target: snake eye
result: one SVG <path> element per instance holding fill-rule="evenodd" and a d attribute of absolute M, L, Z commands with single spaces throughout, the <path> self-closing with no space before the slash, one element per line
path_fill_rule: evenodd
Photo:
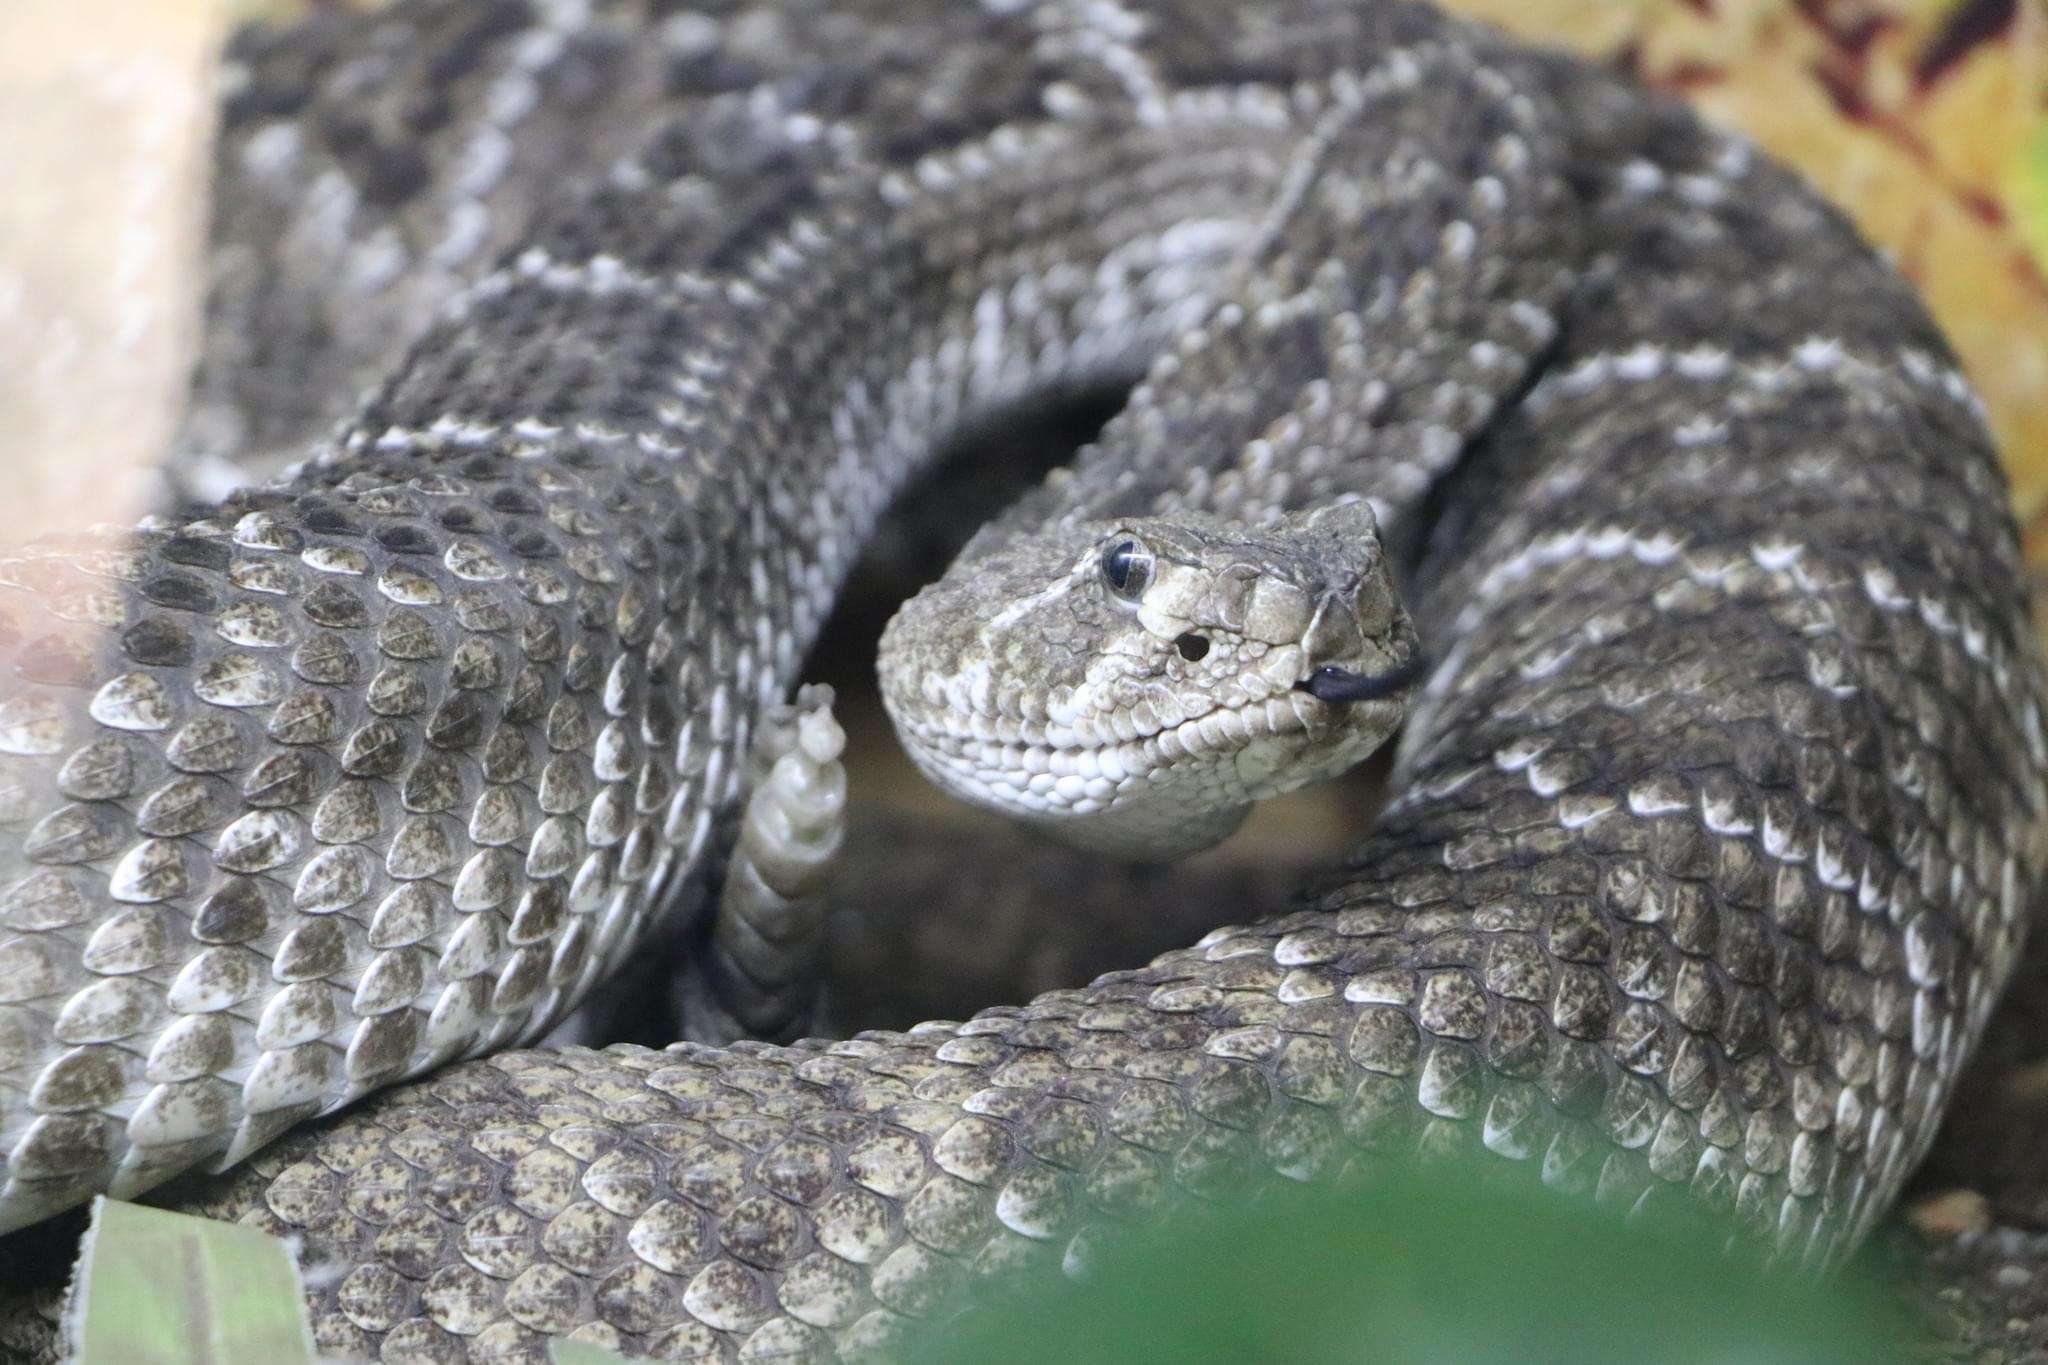
<path fill-rule="evenodd" d="M 1126 536 L 1115 539 L 1102 555 L 1101 570 L 1104 580 L 1113 594 L 1127 601 L 1137 602 L 1153 578 L 1154 555 L 1140 540 Z"/>

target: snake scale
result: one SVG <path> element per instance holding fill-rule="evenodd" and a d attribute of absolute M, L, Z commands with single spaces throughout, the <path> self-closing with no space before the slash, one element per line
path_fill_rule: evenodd
<path fill-rule="evenodd" d="M 1390 1151 L 1470 1151 L 1626 1207 L 1670 1189 L 1732 1211 L 1791 1263 L 1829 1264 L 1858 1243 L 1927 1147 L 1956 1074 L 2015 964 L 2044 857 L 2042 679 L 1996 454 L 1942 338 L 1892 269 L 1783 168 L 1619 78 L 1406 4 L 1356 0 L 790 0 L 789 4 L 410 0 L 238 46 L 222 141 L 213 312 L 187 439 L 263 452 L 340 423 L 286 480 L 128 538 L 31 547 L 0 567 L 9 686 L 0 704 L 0 1218 L 19 1227 L 110 1189 L 266 1228 L 299 1239 L 323 1348 L 383 1359 L 534 1360 L 553 1334 L 667 1356 L 874 1353 L 983 1274 L 1075 1263 L 1102 1227 L 1263 1174 L 1318 1180 Z M 1214 839 L 1291 745 L 1349 763 L 1407 712 L 1391 803 L 1342 864 L 1257 922 L 1023 1006 L 842 1041 L 522 1051 L 693 901 L 731 848 L 750 753 L 877 515 L 952 430 L 1105 382 L 1136 386 L 1095 444 L 1006 515 L 892 628 L 898 721 L 939 736 L 932 771 L 1086 814 L 1129 778 L 1235 743 L 1243 752 L 1104 842 Z M 1081 600 L 992 664 L 973 645 Z"/>

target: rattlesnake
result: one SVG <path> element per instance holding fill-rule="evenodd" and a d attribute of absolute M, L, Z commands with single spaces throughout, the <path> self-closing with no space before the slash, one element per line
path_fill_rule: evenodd
<path fill-rule="evenodd" d="M 567 1331 L 630 1351 L 874 1349 L 973 1275 L 1071 1261 L 1101 1224 L 1264 1173 L 1322 1179 L 1377 1151 L 1471 1149 L 1625 1206 L 1670 1187 L 1731 1210 L 1788 1261 L 1824 1265 L 1857 1244 L 1926 1148 L 1957 1072 L 2014 966 L 2044 855 L 2041 680 L 2003 485 L 1974 400 L 1912 294 L 1836 214 L 1765 157 L 1610 75 L 1401 3 L 1018 0 L 636 6 L 415 1 L 243 46 L 223 145 L 214 311 L 186 443 L 262 454 L 342 420 L 287 480 L 110 545 L 32 549 L 7 564 L 0 961 L 0 1208 L 12 1225 L 229 1156 L 247 1162 L 173 1187 L 177 1205 L 296 1236 L 326 1349 L 502 1359 Z M 1258 922 L 1021 1007 L 840 1042 L 522 1052 L 640 942 L 705 933 L 664 914 L 725 866 L 751 752 L 875 517 L 950 430 L 1009 406 L 1116 381 L 1136 388 L 1094 445 L 1003 517 L 894 626 L 884 688 L 924 765 L 974 795 L 1028 800 L 1061 834 L 1141 852 L 1219 838 L 1247 799 L 1356 759 L 1408 713 L 1390 806 L 1340 867 Z M 463 1055 L 485 1053 L 315 1125 L 317 1113 Z"/>

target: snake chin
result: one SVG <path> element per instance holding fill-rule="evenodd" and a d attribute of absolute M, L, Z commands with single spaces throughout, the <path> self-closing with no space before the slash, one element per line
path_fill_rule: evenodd
<path fill-rule="evenodd" d="M 1155 861 L 1197 851 L 1229 835 L 1256 802 L 1339 775 L 1374 752 L 1399 726 L 1419 649 L 1390 579 L 1369 507 L 1355 502 L 1260 522 L 1191 515 L 1083 523 L 972 547 L 945 577 L 907 604 L 883 635 L 883 697 L 906 749 L 927 777 L 954 796 L 1040 828 L 1065 842 L 1127 858 Z"/>
<path fill-rule="evenodd" d="M 1371 755 L 1399 727 L 1405 708 L 1397 698 L 1335 707 L 1296 692 L 1224 707 L 1121 743 L 1062 747 L 1022 740 L 1023 726 L 1004 725 L 999 718 L 949 715 L 939 723 L 910 722 L 901 734 L 921 772 L 955 797 L 1028 823 L 1065 843 L 1116 856 L 1142 860 L 1172 859 L 1212 846 L 1234 831 L 1258 801 L 1338 776 Z"/>

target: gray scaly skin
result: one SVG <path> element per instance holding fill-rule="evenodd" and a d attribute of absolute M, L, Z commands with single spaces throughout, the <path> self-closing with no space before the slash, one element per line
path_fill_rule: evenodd
<path fill-rule="evenodd" d="M 870 1350 L 984 1273 L 1074 1262 L 1095 1232 L 1180 1194 L 1227 1195 L 1251 1172 L 1321 1179 L 1388 1151 L 1468 1149 L 1625 1206 L 1668 1188 L 1732 1210 L 1794 1262 L 1827 1263 L 1857 1243 L 1927 1145 L 1955 1074 L 2012 968 L 2044 857 L 2041 681 L 1995 454 L 1941 339 L 1902 283 L 1784 171 L 1609 77 L 1397 4 L 870 4 L 706 7 L 647 25 L 630 9 L 506 5 L 498 35 L 458 32 L 470 6 L 419 4 L 341 26 L 327 68 L 258 53 L 229 134 L 226 198 L 316 188 L 319 211 L 278 238 L 343 256 L 387 228 L 381 276 L 333 274 L 332 294 L 435 318 L 319 460 L 291 483 L 120 549 L 36 550 L 6 568 L 5 843 L 0 1203 L 13 1223 L 223 1157 L 254 1156 L 223 1177 L 180 1181 L 177 1205 L 299 1237 L 326 1349 L 388 1358 L 533 1359 L 551 1333 L 652 1353 Z M 753 718 L 781 696 L 873 516 L 948 429 L 1010 401 L 1142 376 L 1099 444 L 1005 519 L 983 548 L 1193 512 L 1273 525 L 1349 498 L 1374 509 L 1434 671 L 1412 701 L 1392 805 L 1342 866 L 1275 916 L 1025 1006 L 837 1043 L 520 1052 L 715 869 L 729 841 Z M 455 220 L 511 253 L 461 289 L 420 266 Z M 529 117 L 586 154 L 556 183 L 503 130 Z M 290 379 L 212 346 L 201 394 Z M 465 1054 L 487 1053 L 314 1126 L 314 1112 Z M 322 336 L 329 373 L 371 362 L 388 337 Z M 447 70 L 456 102 L 424 131 L 404 120 Z M 493 178 L 464 159 L 483 129 L 513 148 Z M 579 106 L 536 98 L 572 62 Z M 1361 633 L 1354 670 L 1397 655 Z"/>

